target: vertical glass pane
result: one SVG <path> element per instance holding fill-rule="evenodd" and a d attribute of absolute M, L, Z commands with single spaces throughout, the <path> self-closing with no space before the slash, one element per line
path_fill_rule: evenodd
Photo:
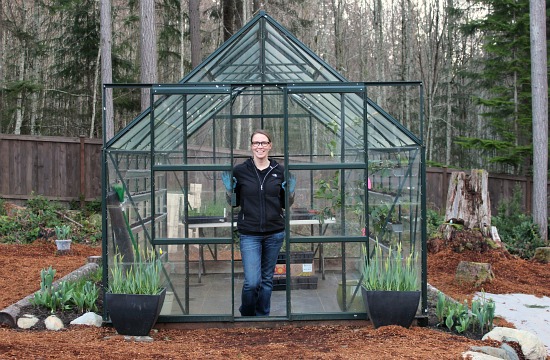
<path fill-rule="evenodd" d="M 158 171 L 154 174 L 163 174 L 162 178 L 167 179 L 164 183 L 156 182 L 156 194 L 159 205 L 160 212 L 165 218 L 167 231 L 164 237 L 171 238 L 231 238 L 231 208 L 227 202 L 224 188 L 220 178 L 221 171 L 204 170 L 205 171 Z"/>
<path fill-rule="evenodd" d="M 359 286 L 360 274 L 360 267 L 361 243 L 345 242 L 334 242 L 330 243 L 303 243 L 291 245 L 290 258 L 284 279 L 289 278 L 291 290 L 291 301 L 292 313 L 296 314 L 319 313 L 364 312 Z M 347 287 L 341 285 L 347 283 Z"/>
<path fill-rule="evenodd" d="M 231 315 L 232 309 L 232 291 L 231 258 L 232 248 L 230 244 L 225 245 L 215 244 L 194 244 L 190 243 L 183 245 L 167 245 L 165 269 L 167 277 L 168 294 L 173 298 L 165 300 L 162 315 Z"/>

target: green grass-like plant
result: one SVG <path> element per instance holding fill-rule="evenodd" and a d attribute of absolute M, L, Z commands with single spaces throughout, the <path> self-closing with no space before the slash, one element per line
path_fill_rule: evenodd
<path fill-rule="evenodd" d="M 374 248 L 374 255 L 369 259 L 365 243 L 362 247 L 363 252 L 362 256 L 363 260 L 361 267 L 363 277 L 362 284 L 367 290 L 398 291 L 413 291 L 418 290 L 419 281 L 417 268 L 418 258 L 418 254 L 410 253 L 407 257 L 403 258 L 403 254 L 401 243 L 395 249 L 390 246 L 387 257 L 384 258 L 382 247 L 377 242 Z"/>
<path fill-rule="evenodd" d="M 33 305 L 48 308 L 53 314 L 58 310 L 64 311 L 72 309 L 76 307 L 80 312 L 93 311 L 97 311 L 97 301 L 99 297 L 99 289 L 96 284 L 100 279 L 97 274 L 101 274 L 101 269 L 85 277 L 72 281 L 62 281 L 54 290 L 53 285 L 53 280 L 57 271 L 50 266 L 48 269 L 42 269 L 40 275 L 41 279 L 40 290 L 36 292 L 30 301 Z"/>
<path fill-rule="evenodd" d="M 118 252 L 115 254 L 112 267 L 110 268 L 111 276 L 108 287 L 108 292 L 120 294 L 134 294 L 155 295 L 160 293 L 162 289 L 161 278 L 162 264 L 160 259 L 154 250 L 147 250 L 139 249 L 135 257 L 136 261 L 132 263 L 125 263 L 122 255 Z"/>
<path fill-rule="evenodd" d="M 490 299 L 485 299 L 485 293 L 483 293 L 481 299 L 472 301 L 471 311 L 468 307 L 466 299 L 463 304 L 447 299 L 443 293 L 438 292 L 438 300 L 436 304 L 436 315 L 438 318 L 438 325 L 447 327 L 449 331 L 455 331 L 459 333 L 463 333 L 471 328 L 474 332 L 477 327 L 482 335 L 485 331 L 493 328 L 493 322 L 495 314 L 495 303 Z"/>
<path fill-rule="evenodd" d="M 58 240 L 64 240 L 69 239 L 69 236 L 71 228 L 69 225 L 64 225 L 59 225 L 55 226 L 55 230 L 56 236 Z"/>

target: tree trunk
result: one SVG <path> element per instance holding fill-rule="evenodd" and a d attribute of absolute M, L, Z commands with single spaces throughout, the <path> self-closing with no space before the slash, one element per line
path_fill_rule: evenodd
<path fill-rule="evenodd" d="M 140 49 L 141 59 L 141 82 L 151 84 L 157 82 L 157 50 L 155 24 L 155 4 L 154 0 L 141 0 L 141 4 L 140 8 L 141 12 L 140 16 L 141 30 L 141 45 Z M 150 89 L 142 89 L 141 96 L 141 107 L 142 111 L 146 110 L 150 105 Z"/>
<path fill-rule="evenodd" d="M 191 56 L 192 68 L 196 67 L 200 64 L 201 58 L 201 48 L 200 25 L 200 13 L 199 9 L 200 5 L 200 0 L 189 0 L 189 10 L 190 28 L 189 26 L 191 45 Z"/>
<path fill-rule="evenodd" d="M 548 245 L 548 212 L 547 208 L 548 200 L 547 186 L 548 160 L 548 93 L 547 72 L 546 21 L 545 0 L 530 0 L 530 26 L 531 48 L 532 111 L 533 145 L 533 218 L 535 223 L 538 224 L 542 238 Z"/>
<path fill-rule="evenodd" d="M 463 224 L 465 229 L 473 229 L 478 228 L 485 237 L 490 236 L 491 230 L 491 209 L 488 188 L 488 173 L 484 170 L 473 169 L 470 176 L 463 172 L 452 172 L 450 179 L 445 216 L 446 223 Z M 445 234 L 446 239 L 449 240 L 453 226 L 447 226 L 448 231 Z"/>
<path fill-rule="evenodd" d="M 111 49 L 112 33 L 111 10 L 111 4 L 110 0 L 102 0 L 100 6 L 100 20 L 101 26 L 100 43 L 101 59 L 101 76 L 102 84 L 112 83 L 112 68 Z M 103 129 L 104 139 L 109 141 L 114 135 L 113 104 L 113 98 L 112 89 L 105 89 L 105 128 Z M 90 136 L 91 138 L 93 135 L 93 124 Z"/>
<path fill-rule="evenodd" d="M 23 108 L 24 104 L 23 99 L 25 90 L 21 89 L 19 94 L 17 98 L 16 117 L 14 133 L 16 135 L 20 135 L 23 121 Z M 25 51 L 20 51 L 19 64 L 19 69 L 18 80 L 21 84 L 25 78 L 25 62 L 26 60 L 25 55 Z M 23 6 L 22 11 L 24 15 L 22 20 L 23 24 L 22 30 L 25 34 L 27 30 L 27 13 L 24 2 L 22 5 Z"/>

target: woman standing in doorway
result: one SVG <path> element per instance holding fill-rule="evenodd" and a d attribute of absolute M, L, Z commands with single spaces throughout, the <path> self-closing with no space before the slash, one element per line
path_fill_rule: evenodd
<path fill-rule="evenodd" d="M 233 178 L 230 172 L 224 172 L 221 177 L 230 199 L 233 206 L 240 206 L 237 223 L 240 240 L 240 248 L 245 278 L 242 290 L 240 311 L 242 316 L 268 316 L 270 312 L 271 297 L 273 286 L 273 275 L 279 252 L 282 246 L 285 234 L 285 221 L 284 217 L 285 197 L 285 191 L 289 191 L 289 205 L 293 204 L 296 179 L 292 176 L 285 182 L 284 173 L 284 167 L 269 157 L 269 152 L 272 148 L 271 136 L 265 130 L 256 130 L 251 136 L 251 145 L 252 157 L 233 168 Z"/>

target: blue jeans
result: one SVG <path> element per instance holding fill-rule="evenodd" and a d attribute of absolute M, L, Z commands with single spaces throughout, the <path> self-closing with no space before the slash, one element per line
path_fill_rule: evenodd
<path fill-rule="evenodd" d="M 242 303 L 239 309 L 242 316 L 268 316 L 270 312 L 270 304 L 273 285 L 273 275 L 279 252 L 282 246 L 285 234 L 284 232 L 267 235 L 240 235 L 240 248 L 245 279 L 244 280 L 241 299 Z"/>

